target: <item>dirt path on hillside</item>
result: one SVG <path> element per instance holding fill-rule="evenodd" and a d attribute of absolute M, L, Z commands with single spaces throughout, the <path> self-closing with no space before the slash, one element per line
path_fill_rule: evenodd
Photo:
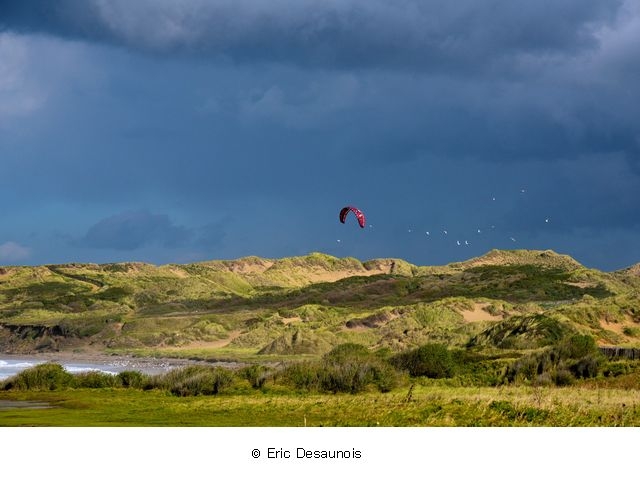
<path fill-rule="evenodd" d="M 211 341 L 199 341 L 191 342 L 186 345 L 181 346 L 177 347 L 172 346 L 171 349 L 174 350 L 190 350 L 195 348 L 199 348 L 216 349 L 225 347 L 229 345 L 233 340 L 237 338 L 242 334 L 242 330 L 232 330 L 227 338 Z"/>

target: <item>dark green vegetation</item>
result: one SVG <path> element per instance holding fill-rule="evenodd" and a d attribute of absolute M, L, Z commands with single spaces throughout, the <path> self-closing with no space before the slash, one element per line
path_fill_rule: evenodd
<path fill-rule="evenodd" d="M 132 371 L 115 376 L 92 374 L 72 376 L 51 366 L 6 381 L 0 398 L 79 399 L 108 389 L 116 398 L 124 394 L 141 402 L 160 396 L 173 406 L 176 399 L 207 398 L 212 402 L 256 403 L 268 401 L 309 403 L 307 399 L 356 394 L 370 399 L 409 398 L 395 419 L 400 424 L 486 424 L 482 418 L 494 418 L 489 424 L 537 424 L 563 424 L 552 408 L 540 413 L 526 401 L 521 404 L 496 395 L 486 404 L 463 399 L 461 411 L 448 401 L 456 394 L 444 393 L 435 416 L 413 412 L 413 401 L 428 389 L 488 389 L 517 392 L 521 389 L 583 389 L 587 383 L 609 391 L 613 381 L 634 383 L 635 361 L 606 358 L 599 347 L 640 348 L 640 272 L 636 266 L 613 274 L 586 268 L 571 258 L 550 251 L 492 251 L 482 257 L 441 267 L 419 267 L 397 259 L 362 261 L 319 254 L 275 260 L 251 257 L 235 260 L 159 266 L 137 263 L 96 265 L 88 264 L 0 268 L 0 351 L 11 353 L 57 352 L 129 354 L 243 362 L 246 366 L 233 371 L 197 365 L 152 378 Z M 607 409 L 596 416 L 570 424 L 613 424 Z M 454 416 L 477 408 L 484 416 L 474 422 Z M 323 424 L 370 424 L 363 418 Z M 236 420 L 236 424 L 270 424 L 265 420 Z M 636 422 L 636 415 L 625 416 L 625 422 Z M 154 423 L 139 418 L 126 423 Z M 272 424 L 298 424 L 285 419 Z"/>

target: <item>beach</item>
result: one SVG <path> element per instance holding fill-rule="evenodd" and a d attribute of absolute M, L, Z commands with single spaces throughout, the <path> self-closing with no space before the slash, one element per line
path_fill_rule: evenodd
<path fill-rule="evenodd" d="M 133 370 L 148 374 L 160 374 L 180 366 L 206 363 L 201 361 L 180 359 L 154 358 L 143 358 L 130 356 L 91 354 L 51 353 L 25 355 L 0 354 L 0 382 L 26 369 L 36 365 L 49 362 L 61 364 L 69 373 L 78 373 L 90 371 L 98 371 L 115 375 L 122 371 Z"/>

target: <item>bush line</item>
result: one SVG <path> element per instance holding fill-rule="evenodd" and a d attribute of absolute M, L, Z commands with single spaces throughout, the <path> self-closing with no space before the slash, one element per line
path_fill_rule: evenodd
<path fill-rule="evenodd" d="M 618 376 L 629 372 L 625 362 L 607 360 L 599 351 L 593 338 L 587 335 L 573 335 L 554 346 L 527 354 L 515 360 L 475 352 L 471 349 L 453 349 L 439 343 L 429 343 L 414 349 L 394 354 L 386 350 L 372 351 L 362 345 L 350 343 L 339 345 L 318 360 L 293 363 L 276 367 L 261 365 L 252 365 L 234 370 L 217 366 L 193 365 L 175 369 L 159 375 L 149 375 L 136 371 L 125 371 L 115 374 L 94 371 L 72 374 L 56 363 L 41 364 L 25 370 L 0 383 L 1 390 L 55 390 L 75 388 L 131 388 L 145 390 L 162 390 L 178 396 L 215 395 L 227 392 L 238 393 L 252 389 L 287 388 L 303 392 L 356 394 L 365 391 L 388 392 L 401 385 L 406 385 L 412 378 L 455 379 L 466 384 L 485 385 L 523 384 L 565 386 L 578 380 L 599 376 Z"/>

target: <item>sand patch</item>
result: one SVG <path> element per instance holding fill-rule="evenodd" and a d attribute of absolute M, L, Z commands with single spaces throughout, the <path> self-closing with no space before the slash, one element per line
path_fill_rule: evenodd
<path fill-rule="evenodd" d="M 577 287 L 580 288 L 594 288 L 598 286 L 599 285 L 595 282 L 589 282 L 584 281 L 580 282 L 564 282 L 564 284 Z"/>
<path fill-rule="evenodd" d="M 615 333 L 619 338 L 617 344 L 621 341 L 632 342 L 638 342 L 638 334 L 640 326 L 637 324 L 632 316 L 627 314 L 622 322 L 613 322 L 609 321 L 605 318 L 600 320 L 599 324 L 603 330 Z M 612 345 L 608 342 L 603 340 L 598 342 L 601 345 Z"/>
<path fill-rule="evenodd" d="M 228 337 L 222 339 L 211 341 L 194 341 L 183 345 L 177 346 L 172 345 L 170 346 L 165 345 L 166 348 L 173 351 L 187 350 L 198 349 L 215 349 L 224 347 L 228 346 L 231 342 L 240 336 L 242 332 L 241 330 L 235 330 L 230 332 Z"/>
<path fill-rule="evenodd" d="M 272 266 L 273 266 L 275 262 L 270 260 L 262 259 L 257 259 L 252 261 L 239 259 L 235 261 L 230 262 L 228 266 L 229 271 L 239 274 L 244 274 L 251 275 L 262 274 Z"/>
<path fill-rule="evenodd" d="M 489 303 L 475 303 L 473 310 L 465 310 L 461 311 L 464 321 L 468 322 L 491 321 L 497 321 L 502 320 L 502 315 L 494 315 L 484 309 L 489 306 Z"/>
<path fill-rule="evenodd" d="M 605 320 L 600 320 L 600 325 L 603 329 L 608 330 L 613 332 L 624 336 L 623 330 L 624 330 L 625 325 L 621 323 L 614 322 L 610 322 Z"/>
<path fill-rule="evenodd" d="M 179 278 L 185 278 L 189 277 L 189 274 L 183 270 L 181 269 L 175 268 L 171 268 L 169 271 Z"/>
<path fill-rule="evenodd" d="M 284 323 L 286 325 L 293 323 L 301 322 L 302 320 L 302 318 L 298 316 L 294 317 L 292 317 L 282 318 L 282 323 Z"/>
<path fill-rule="evenodd" d="M 347 278 L 357 276 L 369 276 L 378 275 L 382 273 L 380 270 L 367 270 L 364 269 L 360 270 L 348 270 L 332 271 L 334 272 L 323 270 L 313 271 L 307 276 L 306 280 L 312 283 L 319 282 L 325 282 L 329 283 L 338 281 Z"/>

